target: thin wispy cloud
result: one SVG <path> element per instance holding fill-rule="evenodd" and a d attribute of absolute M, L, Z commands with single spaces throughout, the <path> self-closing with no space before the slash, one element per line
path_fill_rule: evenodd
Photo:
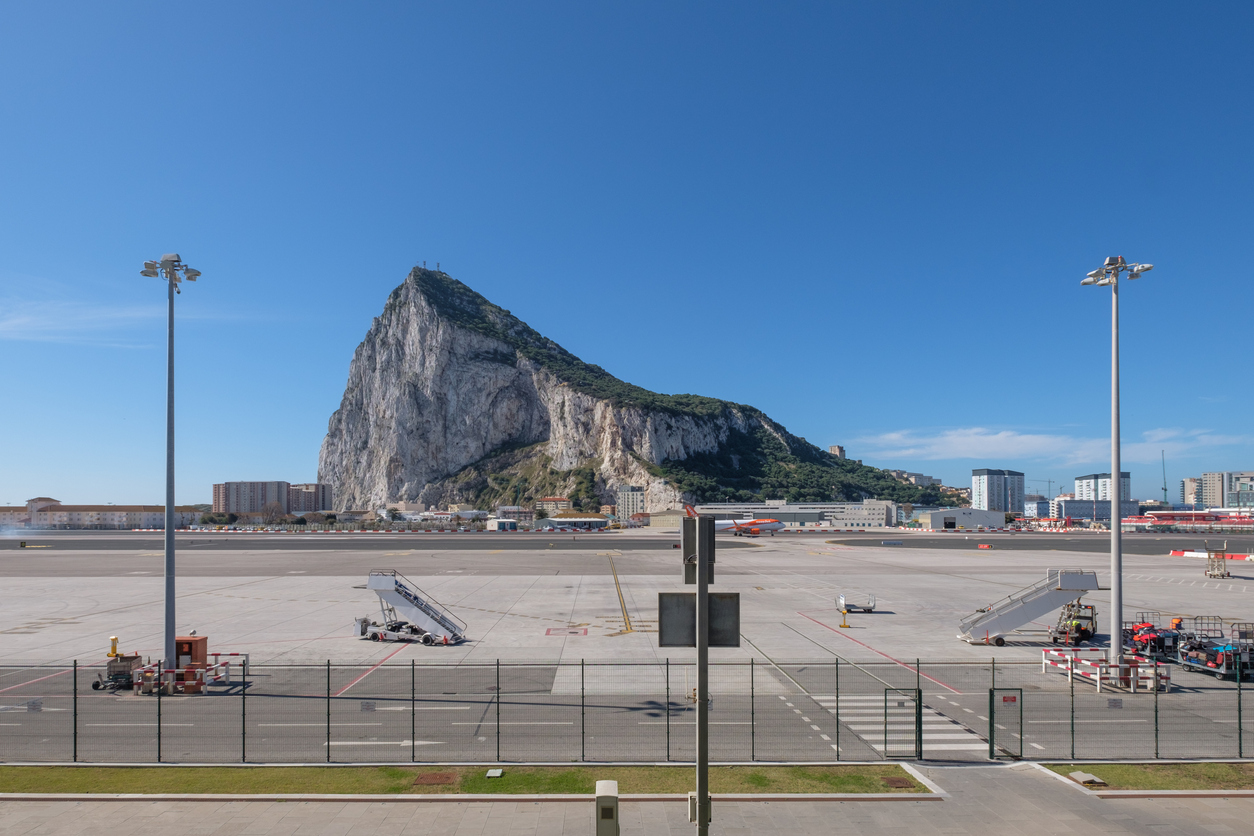
<path fill-rule="evenodd" d="M 0 340 L 37 342 L 135 348 L 147 347 L 152 343 L 135 339 L 134 333 L 140 326 L 151 333 L 152 325 L 160 321 L 166 312 L 158 305 L 127 306 L 102 304 L 61 299 L 17 300 L 0 298 Z"/>
<path fill-rule="evenodd" d="M 855 441 L 868 455 L 880 458 L 929 460 L 971 459 L 976 460 L 1032 460 L 1068 465 L 1102 462 L 1110 457 L 1109 438 L 1095 438 L 1064 434 L 1037 433 L 969 427 L 935 431 L 901 430 L 859 438 Z M 1157 462 L 1165 449 L 1169 459 L 1206 450 L 1254 443 L 1254 436 L 1226 435 L 1203 429 L 1156 428 L 1124 439 L 1121 449 L 1123 461 L 1131 463 Z"/>

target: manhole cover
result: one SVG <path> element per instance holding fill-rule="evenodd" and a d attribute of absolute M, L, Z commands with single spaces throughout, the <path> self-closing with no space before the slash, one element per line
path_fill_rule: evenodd
<path fill-rule="evenodd" d="M 414 780 L 414 785 L 442 785 L 453 784 L 457 782 L 457 777 L 456 773 L 448 772 L 433 772 L 420 774 Z"/>
<path fill-rule="evenodd" d="M 883 777 L 882 779 L 886 786 L 890 788 L 911 788 L 914 786 L 912 781 L 908 778 L 902 777 Z"/>
<path fill-rule="evenodd" d="M 546 636 L 587 636 L 587 628 L 548 628 L 546 631 Z"/>

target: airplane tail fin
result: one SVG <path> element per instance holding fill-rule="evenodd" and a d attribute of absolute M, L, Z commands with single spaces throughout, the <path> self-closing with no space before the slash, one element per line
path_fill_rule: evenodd
<path fill-rule="evenodd" d="M 684 509 L 687 517 L 697 517 L 698 515 L 692 505 L 688 504 L 684 504 Z"/>

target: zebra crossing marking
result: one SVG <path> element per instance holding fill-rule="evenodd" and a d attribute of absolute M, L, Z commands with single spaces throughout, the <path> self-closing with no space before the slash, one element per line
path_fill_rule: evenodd
<path fill-rule="evenodd" d="M 852 695 L 841 697 L 830 695 L 813 695 L 813 699 L 876 751 L 883 752 L 885 735 L 892 741 L 904 741 L 913 737 L 915 729 L 915 719 L 897 719 L 893 718 L 894 706 L 887 705 L 883 696 Z M 921 726 L 924 751 L 985 751 L 989 747 L 986 739 L 966 726 L 944 715 L 925 704 L 921 707 Z"/>

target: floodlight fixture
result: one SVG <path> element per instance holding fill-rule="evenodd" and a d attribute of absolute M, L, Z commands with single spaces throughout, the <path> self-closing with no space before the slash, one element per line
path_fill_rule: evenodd
<path fill-rule="evenodd" d="M 140 274 L 141 276 L 150 277 L 159 277 L 160 275 L 156 268 L 147 268 L 142 270 Z"/>

